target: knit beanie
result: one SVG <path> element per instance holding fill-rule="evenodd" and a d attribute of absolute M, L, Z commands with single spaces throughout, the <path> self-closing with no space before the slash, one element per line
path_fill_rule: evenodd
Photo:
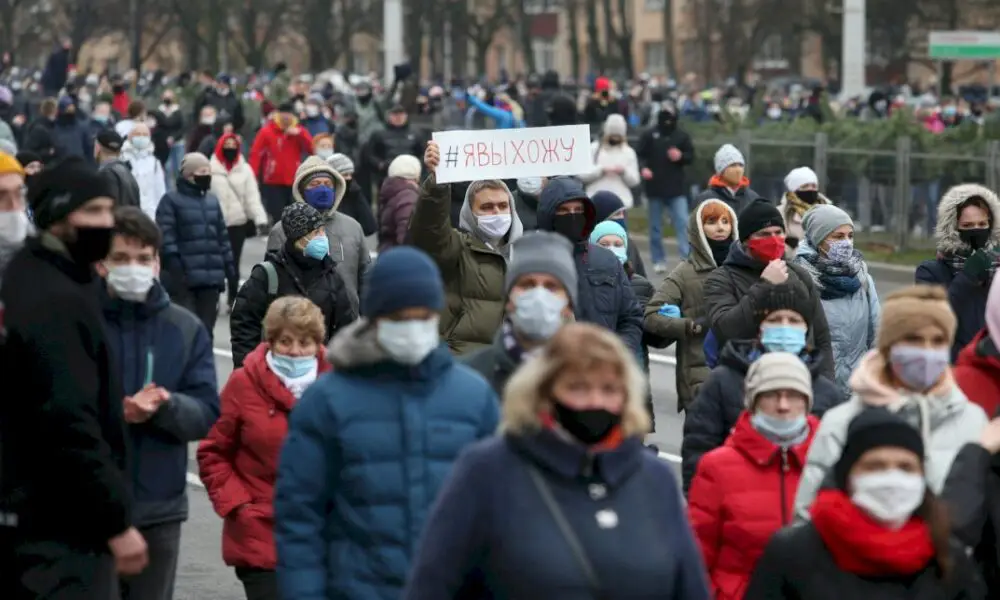
<path fill-rule="evenodd" d="M 778 226 L 784 231 L 785 227 L 784 220 L 776 206 L 766 199 L 756 199 L 743 209 L 738 216 L 739 225 L 739 242 L 745 242 L 752 234 L 772 226 Z"/>
<path fill-rule="evenodd" d="M 714 157 L 715 174 L 720 174 L 728 167 L 735 164 L 746 165 L 745 159 L 741 152 L 736 147 L 731 144 L 723 144 L 717 151 Z"/>
<path fill-rule="evenodd" d="M 762 296 L 758 297 L 754 305 L 755 325 L 759 327 L 760 323 L 771 313 L 781 310 L 791 310 L 801 315 L 809 328 L 813 319 L 814 305 L 810 297 L 809 291 L 801 282 L 790 280 L 780 284 L 772 284 Z"/>
<path fill-rule="evenodd" d="M 344 154 L 340 153 L 336 153 L 327 159 L 327 163 L 335 170 L 343 176 L 353 175 L 355 169 L 355 165 L 351 158 Z"/>
<path fill-rule="evenodd" d="M 325 220 L 319 211 L 305 203 L 298 202 L 288 205 L 283 211 L 281 217 L 281 226 L 287 240 L 294 242 L 324 226 Z"/>
<path fill-rule="evenodd" d="M 611 215 L 625 207 L 624 203 L 618 195 L 610 191 L 603 190 L 596 193 L 590 198 L 595 208 L 595 219 L 600 222 L 608 219 Z"/>
<path fill-rule="evenodd" d="M 182 176 L 186 178 L 191 176 L 195 171 L 203 167 L 210 167 L 209 159 L 199 152 L 193 152 L 184 155 L 180 168 Z"/>
<path fill-rule="evenodd" d="M 784 179 L 786 190 L 790 192 L 795 192 L 807 185 L 818 185 L 818 176 L 810 167 L 803 166 L 792 170 Z"/>
<path fill-rule="evenodd" d="M 807 411 L 811 410 L 813 399 L 812 377 L 810 371 L 802 360 L 794 354 L 783 352 L 769 352 L 763 354 L 754 362 L 750 366 L 744 380 L 745 395 L 744 396 L 745 406 L 748 411 L 753 412 L 756 406 L 756 399 L 759 394 L 781 390 L 792 390 L 801 393 L 807 397 Z"/>
<path fill-rule="evenodd" d="M 1000 278 L 994 276 L 990 289 L 986 305 L 985 317 L 987 330 L 991 339 L 996 343 L 1000 342 Z"/>
<path fill-rule="evenodd" d="M 441 274 L 437 266 L 430 257 L 421 250 L 408 246 L 399 246 L 380 254 L 377 260 L 369 271 L 363 288 L 362 315 L 370 320 L 409 308 L 426 308 L 440 312 L 444 307 L 444 292 Z"/>
<path fill-rule="evenodd" d="M 28 201 L 32 211 L 36 227 L 40 230 L 46 230 L 53 224 L 60 221 L 92 199 L 100 197 L 112 197 L 105 178 L 98 172 L 97 168 L 81 157 L 75 156 L 67 156 L 50 164 L 34 177 L 28 191 Z"/>
<path fill-rule="evenodd" d="M 611 136 L 615 135 L 623 137 L 626 135 L 627 129 L 627 124 L 624 116 L 614 113 L 607 117 L 603 126 L 603 134 L 606 136 Z"/>
<path fill-rule="evenodd" d="M 838 228 L 844 225 L 853 225 L 853 220 L 845 211 L 833 205 L 821 204 L 813 207 L 804 214 L 802 224 L 806 238 L 815 249 L 832 233 Z"/>
<path fill-rule="evenodd" d="M 388 168 L 388 176 L 412 180 L 419 180 L 421 172 L 421 167 L 419 159 L 411 155 L 399 155 L 390 164 Z"/>
<path fill-rule="evenodd" d="M 628 236 L 625 230 L 619 224 L 612 221 L 602 221 L 595 226 L 591 233 L 589 240 L 591 244 L 598 245 L 601 238 L 610 235 L 618 237 L 624 242 L 627 251 L 628 245 Z"/>
<path fill-rule="evenodd" d="M 876 341 L 876 346 L 883 356 L 888 357 L 890 348 L 899 341 L 904 339 L 921 327 L 932 324 L 938 326 L 947 337 L 950 345 L 954 338 L 957 326 L 956 317 L 949 303 L 945 288 L 937 285 L 919 284 L 903 288 L 892 293 L 881 300 L 881 316 Z"/>
<path fill-rule="evenodd" d="M 15 174 L 24 177 L 25 173 L 22 165 L 15 156 L 7 153 L 0 153 L 0 175 L 11 174 Z"/>
<path fill-rule="evenodd" d="M 848 425 L 845 442 L 840 457 L 834 466 L 833 471 L 837 488 L 846 490 L 849 471 L 865 452 L 874 448 L 887 447 L 901 448 L 912 452 L 924 461 L 924 443 L 918 430 L 898 416 L 881 407 L 866 407 Z"/>
<path fill-rule="evenodd" d="M 505 295 L 509 295 L 511 289 L 520 277 L 529 273 L 542 273 L 550 275 L 560 281 L 566 290 L 573 307 L 578 306 L 578 275 L 573 256 L 573 245 L 562 235 L 547 231 L 532 231 L 526 233 L 512 243 L 511 258 L 507 268 L 505 282 Z"/>

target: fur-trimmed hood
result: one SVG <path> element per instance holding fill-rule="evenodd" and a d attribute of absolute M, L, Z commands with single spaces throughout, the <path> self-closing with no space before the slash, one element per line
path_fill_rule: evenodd
<path fill-rule="evenodd" d="M 991 212 L 992 229 L 989 246 L 995 248 L 1000 247 L 1000 198 L 990 189 L 978 184 L 960 184 L 949 189 L 943 196 L 938 205 L 938 213 L 935 237 L 937 250 L 942 253 L 951 254 L 969 250 L 968 246 L 960 240 L 958 226 L 958 210 L 960 206 L 973 197 L 980 197 L 985 201 Z"/>

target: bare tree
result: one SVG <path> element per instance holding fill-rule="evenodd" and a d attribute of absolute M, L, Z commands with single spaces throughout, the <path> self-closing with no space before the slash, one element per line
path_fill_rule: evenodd
<path fill-rule="evenodd" d="M 669 75 L 679 80 L 680 76 L 675 50 L 674 35 L 673 0 L 663 0 L 662 19 L 662 25 L 664 41 L 665 63 Z"/>
<path fill-rule="evenodd" d="M 296 7 L 292 0 L 241 0 L 239 9 L 236 13 L 238 26 L 237 35 L 230 36 L 237 50 L 248 66 L 258 70 L 264 66 L 267 49 L 277 38 L 286 22 L 285 18 Z"/>
<path fill-rule="evenodd" d="M 571 73 L 574 80 L 580 81 L 580 66 L 582 54 L 581 43 L 579 37 L 579 16 L 580 0 L 565 0 L 564 4 L 566 13 L 568 16 L 570 53 L 571 55 Z"/>
<path fill-rule="evenodd" d="M 586 15 L 586 24 L 588 43 L 588 51 L 594 64 L 588 66 L 589 71 L 592 67 L 596 65 L 598 71 L 603 73 L 606 67 L 605 57 L 602 51 L 600 43 L 597 21 L 597 8 L 596 4 L 597 0 L 582 0 Z"/>
<path fill-rule="evenodd" d="M 538 71 L 532 46 L 532 41 L 531 28 L 533 15 L 528 15 L 526 11 L 526 0 L 516 0 L 514 4 L 517 19 L 519 39 L 521 45 L 526 67 L 529 73 L 534 73 Z"/>
<path fill-rule="evenodd" d="M 472 41 L 477 75 L 481 75 L 486 72 L 487 52 L 495 36 L 502 28 L 511 24 L 510 16 L 511 0 L 476 0 L 473 4 L 473 8 L 468 15 L 467 30 L 468 39 Z"/>

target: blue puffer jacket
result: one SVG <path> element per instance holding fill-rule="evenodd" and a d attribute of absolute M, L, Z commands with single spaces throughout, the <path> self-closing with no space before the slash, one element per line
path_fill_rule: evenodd
<path fill-rule="evenodd" d="M 187 180 L 180 178 L 177 183 L 177 190 L 165 194 L 157 208 L 156 221 L 162 232 L 163 244 L 161 253 L 164 272 L 170 277 L 168 289 L 175 293 L 182 289 L 211 288 L 223 289 L 228 274 L 235 274 L 235 267 L 227 229 L 218 199 L 212 194 L 203 192 Z M 182 281 L 173 281 L 179 277 Z"/>
<path fill-rule="evenodd" d="M 499 424 L 499 403 L 491 386 L 471 369 L 455 361 L 444 343 L 414 368 L 389 361 L 375 340 L 375 329 L 364 319 L 337 333 L 329 346 L 328 357 L 335 371 L 323 376 L 307 390 L 291 415 L 288 435 L 280 460 L 274 503 L 278 577 L 282 597 L 300 600 L 396 600 L 400 597 L 428 512 L 459 454 L 469 444 L 492 435 Z"/>
<path fill-rule="evenodd" d="M 617 257 L 610 250 L 588 243 L 590 234 L 596 224 L 596 210 L 591 200 L 587 197 L 581 182 L 573 178 L 561 177 L 550 180 L 541 193 L 537 215 L 538 230 L 554 231 L 556 212 L 559 206 L 570 201 L 579 200 L 583 202 L 588 221 L 583 234 L 583 241 L 575 244 L 574 255 L 578 276 L 578 305 L 574 307 L 577 320 L 598 324 L 616 332 L 635 353 L 637 360 L 641 357 L 641 348 L 643 312 L 636 299 L 627 275 Z"/>
<path fill-rule="evenodd" d="M 92 161 L 94 144 L 87 121 L 78 119 L 71 121 L 64 121 L 61 116 L 56 122 L 52 132 L 53 141 L 56 148 L 57 156 L 77 156 Z"/>
<path fill-rule="evenodd" d="M 126 302 L 103 294 L 103 309 L 108 331 L 108 342 L 112 349 L 126 396 L 132 396 L 150 382 L 170 392 L 170 399 L 145 423 L 130 425 L 132 484 L 134 489 L 133 524 L 143 526 L 185 520 L 187 516 L 186 476 L 188 460 L 188 444 L 204 437 L 219 415 L 219 401 L 215 366 L 211 341 L 201 321 L 187 310 L 171 303 L 162 286 L 155 284 L 145 303 Z"/>

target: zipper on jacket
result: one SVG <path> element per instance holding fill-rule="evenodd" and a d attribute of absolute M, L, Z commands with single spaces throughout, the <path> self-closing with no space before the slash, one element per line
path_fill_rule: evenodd
<path fill-rule="evenodd" d="M 788 525 L 789 523 L 786 496 L 786 474 L 789 470 L 788 457 L 788 452 L 786 448 L 782 448 L 781 451 L 780 487 L 781 517 L 783 526 Z"/>

